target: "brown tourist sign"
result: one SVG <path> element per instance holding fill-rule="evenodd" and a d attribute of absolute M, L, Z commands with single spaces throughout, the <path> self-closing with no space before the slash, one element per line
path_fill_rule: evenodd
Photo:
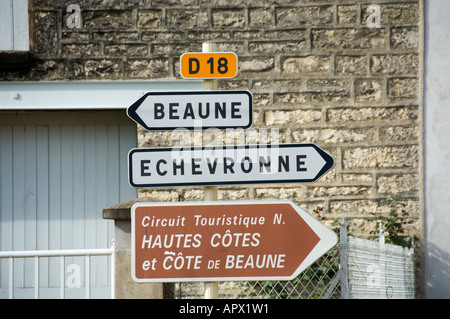
<path fill-rule="evenodd" d="M 232 201 L 161 203 L 136 203 L 132 208 L 132 276 L 135 281 L 144 282 L 250 280 L 292 280 L 337 243 L 337 235 L 291 201 L 278 200 L 276 201 Z"/>

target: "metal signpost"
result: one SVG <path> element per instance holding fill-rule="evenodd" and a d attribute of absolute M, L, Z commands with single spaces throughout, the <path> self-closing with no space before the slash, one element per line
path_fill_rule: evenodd
<path fill-rule="evenodd" d="M 230 280 L 291 280 L 337 243 L 337 235 L 291 201 L 236 201 L 230 202 L 216 201 L 210 202 L 159 203 L 137 203 L 132 208 L 132 272 L 134 281 L 141 282 L 219 281 Z"/>
<path fill-rule="evenodd" d="M 208 282 L 210 281 L 204 283 L 204 299 L 215 299 L 219 297 L 219 291 L 218 282 Z M 217 186 L 204 186 L 204 201 L 218 201 L 218 190 Z M 208 91 L 213 91 L 217 90 L 217 81 L 214 77 L 211 79 L 203 79 L 203 90 Z M 211 42 L 206 42 L 202 44 L 202 51 L 206 54 L 215 53 L 216 49 L 216 44 Z M 209 135 L 207 139 L 203 138 L 203 146 L 210 146 L 216 144 L 215 137 L 214 135 Z M 235 65 L 237 75 L 237 56 L 236 55 L 236 60 L 231 62 Z M 180 56 L 181 69 L 183 69 L 183 60 Z M 184 73 L 181 70 L 180 73 Z"/>

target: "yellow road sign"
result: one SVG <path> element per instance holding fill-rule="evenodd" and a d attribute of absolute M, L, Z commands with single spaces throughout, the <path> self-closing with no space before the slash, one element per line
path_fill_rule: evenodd
<path fill-rule="evenodd" d="M 182 77 L 186 79 L 217 79 L 232 78 L 237 75 L 238 63 L 237 54 L 230 52 L 224 52 L 220 53 L 185 53 L 180 58 L 180 72 Z"/>

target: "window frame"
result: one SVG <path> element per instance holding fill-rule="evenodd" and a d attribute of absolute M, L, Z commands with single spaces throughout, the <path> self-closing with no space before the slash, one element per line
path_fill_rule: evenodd
<path fill-rule="evenodd" d="M 30 33 L 29 29 L 28 0 L 2 0 L 0 3 L 0 51 L 30 51 L 30 41 L 29 37 Z"/>

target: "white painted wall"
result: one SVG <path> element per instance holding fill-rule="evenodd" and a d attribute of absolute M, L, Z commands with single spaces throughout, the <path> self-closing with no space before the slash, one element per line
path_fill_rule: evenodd
<path fill-rule="evenodd" d="M 450 298 L 450 13 L 450 0 L 425 0 L 425 51 L 424 96 L 424 131 L 425 187 L 425 213 L 424 217 L 425 227 L 425 292 L 427 298 Z"/>

